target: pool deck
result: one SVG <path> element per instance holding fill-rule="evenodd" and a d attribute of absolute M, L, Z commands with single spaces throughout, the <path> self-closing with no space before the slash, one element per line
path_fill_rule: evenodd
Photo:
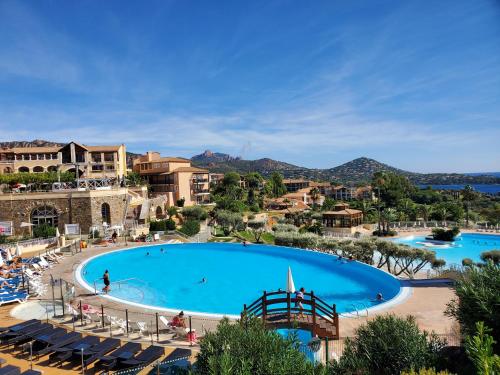
<path fill-rule="evenodd" d="M 420 328 L 440 334 L 449 334 L 456 331 L 457 324 L 454 320 L 444 315 L 446 304 L 454 298 L 454 290 L 447 284 L 433 281 L 423 282 L 404 282 L 411 285 L 408 296 L 398 304 L 374 311 L 370 310 L 367 314 L 361 311 L 359 315 L 340 316 L 340 337 L 352 337 L 360 325 L 380 314 L 392 313 L 399 316 L 411 315 L 415 317 Z M 75 271 L 80 264 L 90 257 L 111 251 L 126 248 L 124 242 L 104 247 L 92 247 L 74 255 L 65 256 L 57 265 L 43 273 L 43 282 L 50 285 L 50 275 L 55 279 L 61 278 L 75 284 L 76 301 L 92 305 L 98 309 L 103 305 L 105 313 L 120 318 L 125 318 L 125 309 L 129 309 L 129 321 L 146 321 L 153 329 L 155 325 L 152 317 L 157 313 L 170 319 L 173 315 L 162 311 L 131 306 L 95 295 L 78 284 L 75 275 Z M 171 335 L 162 332 L 157 336 L 155 332 L 149 336 L 142 336 L 135 332 L 127 336 L 122 332 L 110 332 L 109 328 L 104 330 L 98 328 L 99 324 L 89 330 L 88 326 L 77 322 L 74 329 L 104 337 L 112 335 L 126 341 L 133 341 L 140 342 L 144 345 L 153 342 L 165 346 L 167 353 L 177 347 L 192 348 L 195 354 L 199 346 L 195 344 L 191 345 L 185 340 L 179 340 Z M 206 331 L 211 331 L 215 329 L 219 320 L 213 317 L 205 316 L 192 316 L 192 325 L 200 337 Z M 10 325 L 15 323 L 19 320 L 11 316 L 13 308 L 20 305 L 8 305 L 0 307 L 0 319 L 3 325 Z M 9 352 L 1 351 L 0 357 L 7 359 L 9 363 L 20 366 L 25 370 L 29 362 L 13 357 Z M 62 373 L 61 369 L 52 368 L 43 366 L 43 359 L 35 365 L 35 369 L 41 366 L 45 374 L 51 374 Z M 152 245 L 151 243 L 129 243 L 127 247 L 132 247 Z M 51 287 L 40 299 L 51 300 Z M 67 318 L 56 322 L 60 324 L 69 322 Z M 79 373 L 68 369 L 67 373 Z M 163 243 L 156 241 L 155 245 Z M 164 246 L 177 246 L 166 244 Z"/>
<path fill-rule="evenodd" d="M 438 333 L 447 334 L 452 331 L 454 321 L 444 315 L 444 311 L 448 302 L 453 299 L 454 295 L 453 289 L 446 284 L 428 283 L 415 285 L 411 283 L 410 295 L 399 304 L 377 311 L 369 311 L 368 318 L 361 311 L 359 317 L 341 317 L 340 330 L 343 337 L 353 335 L 356 328 L 369 319 L 376 315 L 388 313 L 393 313 L 400 316 L 411 315 L 415 316 L 422 329 L 432 330 Z M 127 309 L 152 314 L 158 313 L 168 317 L 174 315 L 152 309 L 143 309 L 93 295 L 89 291 L 78 285 L 75 278 L 75 270 L 81 262 L 93 256 L 118 249 L 123 248 L 123 244 L 104 248 L 94 248 L 84 249 L 82 253 L 66 257 L 60 265 L 50 270 L 54 278 L 61 278 L 76 283 L 76 299 L 98 307 L 103 303 L 105 310 L 109 308 L 115 311 Z M 199 333 L 203 330 L 211 330 L 216 327 L 218 319 L 211 317 L 195 316 L 193 320 L 193 326 Z M 144 244 L 134 244 L 131 246 L 144 246 Z M 174 344 L 182 346 L 183 342 Z M 49 277 L 48 271 L 44 277 Z M 177 245 L 164 245 L 168 247 Z"/>

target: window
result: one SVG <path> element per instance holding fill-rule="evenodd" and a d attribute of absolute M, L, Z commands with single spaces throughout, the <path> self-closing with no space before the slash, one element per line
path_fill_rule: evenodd
<path fill-rule="evenodd" d="M 21 173 L 29 173 L 30 171 L 28 167 L 21 167 L 17 170 Z"/>
<path fill-rule="evenodd" d="M 57 210 L 53 207 L 44 205 L 36 208 L 32 211 L 31 218 L 31 223 L 36 226 L 43 224 L 47 224 L 56 228 L 58 224 L 58 216 Z"/>
<path fill-rule="evenodd" d="M 103 171 L 103 165 L 92 165 L 92 171 L 94 172 L 98 172 Z"/>
<path fill-rule="evenodd" d="M 93 153 L 91 154 L 92 160 L 92 162 L 96 162 L 98 163 L 102 161 L 101 154 L 99 153 Z"/>
<path fill-rule="evenodd" d="M 44 172 L 44 168 L 40 166 L 36 166 L 33 168 L 33 172 L 35 173 L 39 173 Z"/>
<path fill-rule="evenodd" d="M 57 166 L 50 166 L 47 168 L 48 172 L 57 172 Z"/>
<path fill-rule="evenodd" d="M 156 217 L 157 219 L 161 219 L 164 218 L 163 211 L 161 206 L 158 206 L 156 209 Z"/>
<path fill-rule="evenodd" d="M 114 154 L 112 153 L 105 153 L 104 156 L 104 160 L 107 162 L 113 162 L 114 160 Z"/>
<path fill-rule="evenodd" d="M 115 169 L 114 165 L 106 165 L 106 170 L 110 171 L 114 171 Z"/>
<path fill-rule="evenodd" d="M 107 223 L 109 225 L 111 224 L 111 220 L 110 207 L 108 203 L 103 203 L 101 207 L 102 222 L 105 223 Z"/>
<path fill-rule="evenodd" d="M 8 167 L 6 167 L 5 166 L 4 171 L 3 173 L 8 174 L 12 173 L 12 168 Z"/>

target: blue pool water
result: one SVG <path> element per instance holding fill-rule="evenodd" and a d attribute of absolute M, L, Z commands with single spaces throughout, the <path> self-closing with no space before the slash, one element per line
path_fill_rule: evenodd
<path fill-rule="evenodd" d="M 481 253 L 487 251 L 500 248 L 500 236 L 496 235 L 463 233 L 455 241 L 450 243 L 434 244 L 425 239 L 425 236 L 411 236 L 394 239 L 394 241 L 416 247 L 428 249 L 436 252 L 437 258 L 444 259 L 448 265 L 452 264 L 456 264 L 460 265 L 463 258 L 469 258 L 476 262 L 481 261 L 480 256 Z"/>
<path fill-rule="evenodd" d="M 236 243 L 223 244 L 207 243 L 203 244 L 158 245 L 117 251 L 101 255 L 90 260 L 82 267 L 81 274 L 86 283 L 93 287 L 94 280 L 99 291 L 103 286 L 101 278 L 105 269 L 109 269 L 112 286 L 110 296 L 131 302 L 163 308 L 216 314 L 239 315 L 244 304 L 249 304 L 262 295 L 263 290 L 286 289 L 287 269 L 291 267 L 296 288 L 304 287 L 308 291 L 312 290 L 329 304 L 335 303 L 339 312 L 352 311 L 362 304 L 369 306 L 377 303 L 372 301 L 379 291 L 387 301 L 399 294 L 400 286 L 399 281 L 384 272 L 357 262 L 342 262 L 329 255 L 292 248 L 261 245 L 250 245 L 246 247 Z M 112 283 L 120 280 L 128 280 L 120 285 Z M 206 278 L 207 283 L 201 283 L 202 278 Z"/>

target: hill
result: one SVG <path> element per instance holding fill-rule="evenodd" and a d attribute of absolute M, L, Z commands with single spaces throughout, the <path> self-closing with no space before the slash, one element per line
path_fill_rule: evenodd
<path fill-rule="evenodd" d="M 268 158 L 253 160 L 247 160 L 222 153 L 207 150 L 203 153 L 190 158 L 194 165 L 205 168 L 215 173 L 223 173 L 234 171 L 241 173 L 258 172 L 268 178 L 274 171 L 278 171 L 288 178 L 302 178 L 323 181 L 332 181 L 347 184 L 358 184 L 370 181 L 374 173 L 380 171 L 387 171 L 406 176 L 414 183 L 423 185 L 432 184 L 500 184 L 500 177 L 492 175 L 476 174 L 434 173 L 433 174 L 417 173 L 399 169 L 366 157 L 361 157 L 332 168 L 324 169 L 307 168 Z M 61 146 L 65 144 L 43 140 L 34 140 L 32 141 L 20 141 L 0 142 L 0 148 Z M 127 152 L 127 164 L 130 168 L 133 160 L 138 154 Z"/>
<path fill-rule="evenodd" d="M 438 173 L 428 174 L 411 172 L 399 169 L 366 157 L 360 157 L 339 166 L 327 169 L 321 169 L 307 168 L 267 158 L 254 160 L 246 160 L 225 154 L 207 151 L 191 158 L 193 164 L 208 169 L 212 172 L 223 173 L 234 171 L 241 173 L 258 172 L 264 176 L 268 176 L 275 171 L 279 171 L 287 178 L 303 178 L 316 180 L 333 181 L 346 184 L 358 184 L 370 181 L 374 173 L 380 171 L 385 171 L 407 176 L 414 184 L 452 184 L 483 183 L 487 184 L 500 183 L 500 178 L 493 176 L 476 176 L 461 174 Z"/>

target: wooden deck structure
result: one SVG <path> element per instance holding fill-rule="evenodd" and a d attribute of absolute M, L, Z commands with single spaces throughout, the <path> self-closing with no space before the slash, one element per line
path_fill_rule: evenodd
<path fill-rule="evenodd" d="M 339 339 L 339 318 L 337 313 L 335 304 L 329 305 L 317 296 L 315 296 L 313 290 L 309 293 L 304 293 L 304 299 L 300 300 L 303 306 L 302 310 L 298 305 L 299 300 L 291 293 L 283 291 L 268 292 L 264 291 L 261 297 L 249 305 L 244 305 L 242 315 L 256 316 L 262 318 L 266 326 L 272 328 L 298 328 L 311 331 L 312 335 L 320 338 Z"/>

